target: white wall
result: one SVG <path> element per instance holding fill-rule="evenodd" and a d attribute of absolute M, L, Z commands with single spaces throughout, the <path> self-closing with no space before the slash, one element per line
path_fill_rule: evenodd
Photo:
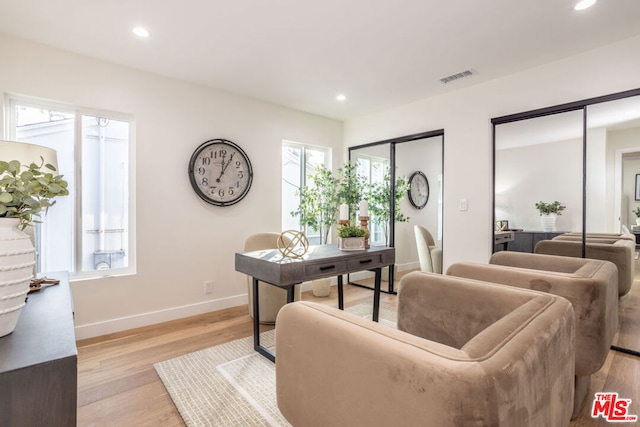
<path fill-rule="evenodd" d="M 496 155 L 496 220 L 508 220 L 510 228 L 522 229 L 529 231 L 542 231 L 540 216 L 535 204 L 540 201 L 548 203 L 558 200 L 567 207 L 556 220 L 556 231 L 578 231 L 582 229 L 583 173 L 583 146 L 581 138 L 564 141 L 557 141 L 541 144 L 497 150 Z"/>
<path fill-rule="evenodd" d="M 0 93 L 11 93 L 50 99 L 87 107 L 134 114 L 137 128 L 136 165 L 137 271 L 136 275 L 74 282 L 72 286 L 75 308 L 76 335 L 79 339 L 171 319 L 246 303 L 246 278 L 234 270 L 234 253 L 242 250 L 245 238 L 252 233 L 263 231 L 280 231 L 280 187 L 281 143 L 283 139 L 333 147 L 333 165 L 343 164 L 342 122 L 332 120 L 225 93 L 117 66 L 17 39 L 0 36 Z M 200 143 L 213 138 L 225 138 L 238 143 L 248 154 L 254 167 L 254 181 L 248 196 L 237 205 L 221 208 L 205 204 L 193 193 L 187 174 L 188 161 L 193 151 Z M 207 295 L 203 294 L 203 281 L 214 280 L 214 293 Z M 0 131 L 5 132 L 3 120 Z"/>
<path fill-rule="evenodd" d="M 487 262 L 492 246 L 492 169 L 491 118 L 631 89 L 640 88 L 640 54 L 640 36 L 499 79 L 349 121 L 345 122 L 345 144 L 348 146 L 441 128 L 445 129 L 444 206 L 444 266 L 461 261 Z M 461 198 L 468 198 L 468 211 L 460 211 L 458 203 Z"/>

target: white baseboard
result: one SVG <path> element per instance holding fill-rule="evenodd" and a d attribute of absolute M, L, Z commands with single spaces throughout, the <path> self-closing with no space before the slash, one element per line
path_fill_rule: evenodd
<path fill-rule="evenodd" d="M 188 305 L 176 307 L 119 318 L 82 325 L 76 325 L 75 330 L 76 340 L 80 340 L 123 331 L 202 314 L 242 305 L 248 302 L 247 293 L 235 296 Z M 356 280 L 374 276 L 372 272 L 358 272 L 350 275 L 351 280 Z M 396 265 L 396 271 L 403 271 L 420 267 L 418 262 L 401 265 Z M 312 282 L 303 282 L 301 290 L 303 292 L 312 290 Z M 331 286 L 337 285 L 337 280 L 332 277 Z"/>
<path fill-rule="evenodd" d="M 108 334 L 151 325 L 220 310 L 237 306 L 247 304 L 247 294 L 240 295 L 188 305 L 150 312 L 99 322 L 76 326 L 75 329 L 76 340 L 80 340 Z"/>

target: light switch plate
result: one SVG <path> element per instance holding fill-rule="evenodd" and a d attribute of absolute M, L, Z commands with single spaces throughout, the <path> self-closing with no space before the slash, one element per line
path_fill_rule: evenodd
<path fill-rule="evenodd" d="M 459 204 L 459 210 L 462 211 L 467 211 L 468 209 L 468 202 L 466 198 L 462 198 L 464 199 L 460 199 Z"/>

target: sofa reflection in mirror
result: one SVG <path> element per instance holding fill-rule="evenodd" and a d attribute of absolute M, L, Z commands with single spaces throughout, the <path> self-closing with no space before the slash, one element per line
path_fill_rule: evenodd
<path fill-rule="evenodd" d="M 566 298 L 573 306 L 576 320 L 575 399 L 572 417 L 577 416 L 585 402 L 590 382 L 590 376 L 602 368 L 608 353 L 618 326 L 618 294 L 617 267 L 609 261 L 547 255 L 512 252 L 498 252 L 491 257 L 490 264 L 468 263 L 457 263 L 450 266 L 446 274 L 546 292 Z"/>
<path fill-rule="evenodd" d="M 430 273 L 412 272 L 402 278 L 398 304 L 398 330 L 326 306 L 305 302 L 290 303 L 280 311 L 276 325 L 276 382 L 278 407 L 290 423 L 302 426 L 390 426 L 394 425 L 413 426 L 473 425 L 498 426 L 564 426 L 568 424 L 573 404 L 573 385 L 575 361 L 573 308 L 566 299 L 550 294 Z"/>
<path fill-rule="evenodd" d="M 609 261 L 616 265 L 618 272 L 618 294 L 620 297 L 626 295 L 630 291 L 635 275 L 635 241 L 622 236 L 618 238 L 590 237 L 586 237 L 585 258 Z M 582 238 L 577 236 L 559 235 L 550 240 L 544 240 L 537 243 L 534 249 L 535 253 L 542 254 L 564 256 L 581 258 L 583 255 Z"/>

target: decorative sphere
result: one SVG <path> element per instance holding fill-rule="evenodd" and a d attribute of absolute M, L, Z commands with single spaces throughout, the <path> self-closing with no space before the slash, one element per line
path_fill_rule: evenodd
<path fill-rule="evenodd" d="M 308 252 L 309 242 L 304 233 L 305 232 L 294 230 L 287 230 L 282 232 L 278 238 L 277 243 L 278 250 L 284 257 L 295 258 L 299 258 L 303 256 Z"/>

